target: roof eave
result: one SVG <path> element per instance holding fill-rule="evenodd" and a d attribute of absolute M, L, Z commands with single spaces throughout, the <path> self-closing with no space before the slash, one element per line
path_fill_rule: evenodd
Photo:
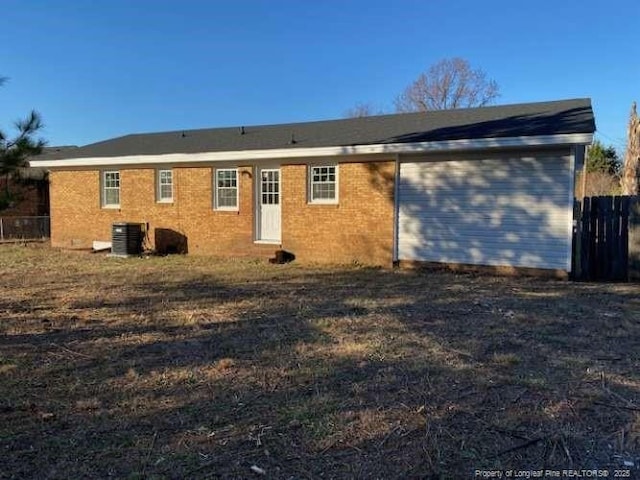
<path fill-rule="evenodd" d="M 29 163 L 33 167 L 48 168 L 118 166 L 156 164 L 171 164 L 233 161 L 281 159 L 289 159 L 309 157 L 325 157 L 382 154 L 420 153 L 471 150 L 481 150 L 497 148 L 510 148 L 539 146 L 590 145 L 593 140 L 593 133 L 573 133 L 565 134 L 534 136 L 504 137 L 439 141 L 342 146 L 232 151 L 188 153 L 175 153 L 155 155 L 136 155 L 112 157 L 63 158 L 56 160 L 34 160 Z"/>

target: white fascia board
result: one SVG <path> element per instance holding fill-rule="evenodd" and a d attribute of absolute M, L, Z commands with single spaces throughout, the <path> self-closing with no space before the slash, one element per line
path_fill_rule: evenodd
<path fill-rule="evenodd" d="M 43 168 L 144 165 L 199 163 L 208 162 L 217 162 L 252 161 L 270 159 L 291 159 L 309 157 L 329 157 L 374 154 L 392 154 L 467 150 L 535 146 L 570 145 L 587 145 L 592 143 L 593 134 L 566 134 L 543 136 L 529 136 L 425 142 L 381 144 L 327 147 L 274 149 L 215 152 L 164 154 L 160 155 L 138 155 L 114 157 L 95 157 L 53 160 L 31 160 L 29 166 Z"/>

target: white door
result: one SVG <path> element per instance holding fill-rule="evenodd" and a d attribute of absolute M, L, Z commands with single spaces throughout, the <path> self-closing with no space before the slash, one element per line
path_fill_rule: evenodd
<path fill-rule="evenodd" d="M 258 212 L 257 239 L 261 241 L 279 243 L 281 238 L 280 172 L 280 168 L 265 168 L 259 169 L 258 182 L 257 208 Z"/>

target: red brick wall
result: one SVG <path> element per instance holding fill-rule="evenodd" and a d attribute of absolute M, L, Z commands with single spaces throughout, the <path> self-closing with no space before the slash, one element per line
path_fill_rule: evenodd
<path fill-rule="evenodd" d="M 248 166 L 239 167 L 239 211 L 217 211 L 212 208 L 213 169 L 209 167 L 174 167 L 174 204 L 156 203 L 155 168 L 120 168 L 120 209 L 102 209 L 100 202 L 100 174 L 99 170 L 53 171 L 50 176 L 52 246 L 90 249 L 93 240 L 110 240 L 112 223 L 118 221 L 138 222 L 150 225 L 147 246 L 154 247 L 155 229 L 168 229 L 186 237 L 189 253 L 237 256 L 271 256 L 280 246 L 254 244 L 254 203 L 253 168 Z M 339 165 L 339 205 L 311 205 L 307 203 L 307 165 L 282 165 L 282 248 L 292 252 L 300 261 L 337 262 L 354 262 L 390 265 L 393 233 L 393 162 L 380 162 L 375 164 L 345 163 Z"/>
<path fill-rule="evenodd" d="M 253 221 L 252 208 L 253 196 L 251 167 L 239 167 L 239 181 L 240 195 L 239 210 L 233 212 L 217 211 L 212 208 L 212 169 L 208 167 L 195 168 L 174 168 L 174 203 L 168 204 L 155 202 L 155 172 L 154 168 L 120 169 L 120 209 L 102 208 L 100 202 L 100 171 L 55 171 L 50 173 L 52 246 L 62 247 L 90 248 L 93 240 L 110 240 L 112 223 L 118 221 L 137 222 L 149 224 L 148 247 L 155 247 L 155 229 L 169 229 L 183 235 L 187 238 L 189 252 L 209 254 L 234 255 L 260 255 L 274 253 L 274 246 L 253 245 Z"/>
<path fill-rule="evenodd" d="M 390 266 L 392 262 L 394 205 L 394 161 L 370 163 L 339 163 L 339 202 L 335 205 L 321 205 L 308 203 L 307 181 L 308 165 L 287 165 L 282 168 L 283 186 L 282 213 L 283 247 L 303 262 L 358 263 Z"/>

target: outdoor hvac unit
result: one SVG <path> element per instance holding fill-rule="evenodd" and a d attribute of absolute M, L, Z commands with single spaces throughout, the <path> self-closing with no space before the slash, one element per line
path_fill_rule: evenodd
<path fill-rule="evenodd" d="M 119 256 L 139 255 L 142 251 L 142 244 L 143 238 L 142 229 L 142 225 L 138 223 L 132 223 L 120 222 L 112 224 L 112 254 Z"/>

